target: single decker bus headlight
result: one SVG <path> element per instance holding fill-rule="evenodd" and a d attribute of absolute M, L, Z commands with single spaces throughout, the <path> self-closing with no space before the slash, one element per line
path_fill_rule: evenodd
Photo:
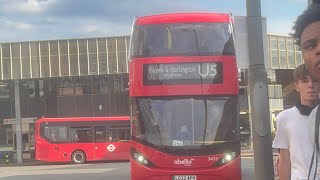
<path fill-rule="evenodd" d="M 131 148 L 130 151 L 130 152 L 132 159 L 133 159 L 140 164 L 144 165 L 145 166 L 151 167 L 155 165 L 154 164 L 146 158 L 142 154 L 135 150 L 136 149 Z"/>
<path fill-rule="evenodd" d="M 221 166 L 226 164 L 230 162 L 235 159 L 237 155 L 236 152 L 231 152 L 233 153 L 225 153 L 221 159 L 215 163 L 214 162 L 214 166 Z"/>

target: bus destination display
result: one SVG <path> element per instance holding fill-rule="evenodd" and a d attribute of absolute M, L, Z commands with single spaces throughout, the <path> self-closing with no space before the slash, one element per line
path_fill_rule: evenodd
<path fill-rule="evenodd" d="M 172 84 L 217 84 L 222 83 L 222 64 L 214 62 L 200 62 L 202 63 L 196 62 L 198 63 L 184 63 L 150 64 L 144 64 L 143 70 L 144 76 L 144 85 L 151 85 Z"/>

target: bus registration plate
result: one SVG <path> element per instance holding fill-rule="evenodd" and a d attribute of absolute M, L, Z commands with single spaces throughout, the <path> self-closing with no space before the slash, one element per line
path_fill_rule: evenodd
<path fill-rule="evenodd" d="M 173 175 L 173 180 L 196 180 L 196 176 L 194 175 L 175 175 L 174 177 Z"/>

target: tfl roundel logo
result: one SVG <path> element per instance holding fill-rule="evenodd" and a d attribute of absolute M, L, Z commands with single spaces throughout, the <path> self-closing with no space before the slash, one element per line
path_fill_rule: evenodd
<path fill-rule="evenodd" d="M 117 148 L 112 144 L 111 144 L 107 146 L 107 150 L 110 152 L 112 152 Z"/>

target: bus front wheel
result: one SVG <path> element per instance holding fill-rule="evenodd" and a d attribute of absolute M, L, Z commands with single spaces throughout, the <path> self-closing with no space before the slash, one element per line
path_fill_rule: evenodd
<path fill-rule="evenodd" d="M 71 160 L 73 164 L 82 164 L 86 162 L 86 156 L 84 152 L 82 151 L 78 151 L 80 150 L 73 152 L 72 154 L 72 158 Z"/>

